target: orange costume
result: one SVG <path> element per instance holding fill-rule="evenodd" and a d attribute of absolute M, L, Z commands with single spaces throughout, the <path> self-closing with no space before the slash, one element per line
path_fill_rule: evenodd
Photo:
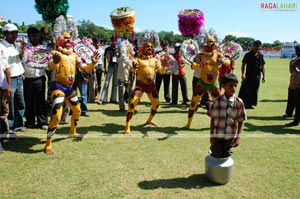
<path fill-rule="evenodd" d="M 139 56 L 133 61 L 133 65 L 131 68 L 131 72 L 136 72 L 137 76 L 135 89 L 132 93 L 132 96 L 129 105 L 126 118 L 125 135 L 130 134 L 130 125 L 134 110 L 138 103 L 144 92 L 146 92 L 148 97 L 152 103 L 150 115 L 146 123 L 152 125 L 156 125 L 152 120 L 156 112 L 159 105 L 159 99 L 157 90 L 154 82 L 155 78 L 155 74 L 157 71 L 161 74 L 165 74 L 165 67 L 162 67 L 160 62 L 157 58 L 153 57 L 154 53 L 153 47 L 154 43 L 150 41 L 145 41 L 141 39 L 141 43 L 140 46 L 143 50 L 142 51 L 143 54 Z M 147 35 L 150 32 L 146 32 Z M 141 37 L 145 34 L 144 32 Z"/>
<path fill-rule="evenodd" d="M 193 96 L 192 101 L 189 108 L 188 115 L 188 121 L 184 128 L 190 128 L 191 123 L 199 102 L 203 94 L 208 91 L 213 99 L 221 94 L 218 82 L 219 71 L 219 67 L 223 64 L 227 66 L 231 66 L 231 60 L 227 59 L 223 54 L 215 50 L 215 39 L 212 37 L 208 37 L 207 44 L 204 48 L 203 52 L 197 54 L 194 59 L 192 65 L 192 70 L 202 69 L 199 76 L 200 78 L 196 87 L 193 92 Z"/>
<path fill-rule="evenodd" d="M 57 50 L 53 50 L 52 53 L 53 58 L 50 62 L 49 71 L 54 71 L 54 79 L 50 86 L 51 94 L 51 98 L 53 105 L 52 117 L 48 127 L 47 138 L 46 145 L 44 151 L 47 154 L 51 155 L 54 153 L 52 149 L 52 137 L 56 130 L 62 115 L 63 109 L 63 101 L 69 106 L 72 111 L 71 123 L 71 127 L 69 132 L 70 136 L 76 138 L 80 136 L 76 131 L 77 122 L 79 119 L 81 111 L 80 106 L 76 92 L 72 86 L 74 82 L 75 74 L 77 69 L 82 72 L 88 73 L 92 70 L 99 57 L 97 53 L 92 57 L 92 62 L 89 64 L 83 64 L 80 57 L 77 56 L 73 51 L 70 39 L 71 39 L 70 34 L 66 32 L 62 34 L 63 38 L 58 38 L 59 44 L 60 45 Z"/>

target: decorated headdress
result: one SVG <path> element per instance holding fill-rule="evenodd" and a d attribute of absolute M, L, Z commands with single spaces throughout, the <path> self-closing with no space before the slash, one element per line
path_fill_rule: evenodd
<path fill-rule="evenodd" d="M 216 45 L 217 44 L 220 43 L 219 40 L 218 35 L 217 35 L 215 30 L 212 28 L 211 27 L 208 31 L 204 28 L 202 29 L 201 30 L 199 36 L 196 37 L 196 39 L 200 48 L 203 48 L 206 44 L 207 46 L 207 43 L 210 38 L 215 40 Z"/>
<path fill-rule="evenodd" d="M 139 48 L 143 47 L 146 42 L 151 42 L 153 46 L 153 48 L 158 48 L 160 45 L 159 37 L 157 33 L 153 30 L 144 30 L 140 35 L 138 39 L 138 46 Z"/>
<path fill-rule="evenodd" d="M 48 23 L 53 24 L 57 17 L 58 17 L 61 15 L 66 16 L 69 6 L 68 0 L 35 0 L 35 8 L 39 14 L 41 14 L 43 19 L 45 23 L 45 32 L 48 32 Z"/>
<path fill-rule="evenodd" d="M 134 40 L 134 25 L 135 19 L 134 14 L 135 14 L 134 10 L 128 7 L 120 7 L 110 13 L 110 16 L 112 24 L 114 28 L 115 36 L 131 34 L 132 40 Z"/>
<path fill-rule="evenodd" d="M 200 30 L 204 25 L 204 15 L 200 10 L 196 9 L 183 9 L 185 10 L 181 10 L 178 15 L 179 20 L 178 21 L 179 31 L 181 32 L 182 36 L 187 37 L 197 36 L 199 34 Z"/>

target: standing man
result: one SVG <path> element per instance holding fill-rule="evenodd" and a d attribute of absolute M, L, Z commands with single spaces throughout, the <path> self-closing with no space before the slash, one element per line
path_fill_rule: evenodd
<path fill-rule="evenodd" d="M 8 118 L 9 110 L 9 98 L 11 95 L 12 91 L 11 87 L 10 70 L 9 68 L 5 68 L 4 64 L 3 63 L 0 58 L 0 101 L 1 99 L 0 109 L 0 154 L 4 152 L 4 150 L 2 146 L 2 142 L 4 138 L 8 136 L 9 130 Z"/>
<path fill-rule="evenodd" d="M 164 98 L 166 102 L 171 103 L 170 90 L 170 80 L 171 74 L 161 74 L 157 72 L 156 75 L 155 83 L 157 91 L 159 92 L 162 81 L 164 82 Z M 165 59 L 167 59 L 170 52 L 169 51 L 169 43 L 167 40 L 163 40 L 161 43 L 161 46 L 162 50 L 157 52 L 156 54 L 158 57 L 159 59 L 162 55 L 164 58 Z M 168 61 L 166 60 L 161 60 L 162 65 Z"/>
<path fill-rule="evenodd" d="M 189 105 L 189 102 L 187 90 L 187 82 L 185 73 L 184 66 L 185 65 L 183 61 L 180 57 L 179 51 L 180 51 L 181 44 L 180 43 L 176 43 L 175 46 L 175 53 L 172 54 L 172 55 L 176 60 L 178 62 L 179 70 L 172 74 L 172 105 L 177 105 L 178 97 L 178 83 L 180 82 L 181 91 L 182 95 L 183 102 L 182 103 L 186 105 Z"/>
<path fill-rule="evenodd" d="M 101 47 L 101 42 L 99 38 L 95 37 L 93 40 L 93 44 L 97 52 L 99 53 L 100 57 L 97 63 L 96 64 L 95 68 L 96 80 L 97 86 L 96 84 L 95 92 L 96 96 L 95 99 L 98 100 L 100 99 L 101 87 L 102 78 L 103 68 L 103 61 L 104 51 Z"/>
<path fill-rule="evenodd" d="M 265 81 L 265 67 L 264 69 L 265 62 L 263 56 L 263 55 L 259 50 L 262 43 L 258 40 L 256 40 L 253 44 L 252 50 L 245 54 L 245 55 L 242 61 L 242 65 L 241 69 L 242 75 L 242 84 L 240 88 L 239 94 L 238 96 L 243 100 L 246 109 L 253 109 L 253 106 L 256 106 L 258 101 L 258 94 L 261 78 L 263 84 Z"/>
<path fill-rule="evenodd" d="M 2 62 L 7 63 L 7 67 L 10 68 L 11 76 L 12 92 L 11 99 L 9 103 L 9 112 L 8 119 L 10 130 L 15 131 L 22 131 L 22 132 L 26 131 L 23 120 L 25 110 L 25 106 L 23 86 L 23 77 L 24 70 L 21 59 L 21 55 L 24 53 L 23 51 L 19 52 L 19 47 L 15 43 L 17 39 L 18 35 L 18 29 L 15 24 L 7 23 L 3 28 L 3 30 L 5 37 L 0 43 L 0 48 L 3 49 L 3 56 L 1 56 Z M 21 49 L 24 49 L 25 42 L 22 42 Z"/>
<path fill-rule="evenodd" d="M 28 128 L 36 128 L 35 120 L 37 119 L 37 128 L 48 129 L 48 121 L 46 109 L 46 102 L 45 98 L 46 88 L 46 73 L 45 69 L 48 65 L 49 61 L 49 55 L 47 50 L 43 46 L 39 44 L 40 36 L 40 32 L 36 27 L 31 27 L 27 29 L 27 33 L 29 40 L 24 51 L 24 55 L 22 60 L 24 67 L 25 71 L 24 76 L 25 76 L 24 83 L 24 96 L 26 108 L 25 111 L 25 116 L 26 120 L 25 125 Z"/>
<path fill-rule="evenodd" d="M 119 52 L 117 51 L 116 42 L 114 39 L 113 35 L 111 38 L 111 45 L 105 49 L 104 56 L 104 74 L 106 74 L 106 76 L 104 86 L 102 92 L 102 93 L 99 104 L 102 104 L 107 103 L 107 100 L 109 83 L 111 79 L 113 76 L 112 87 L 110 102 L 113 103 L 117 103 L 117 92 L 118 82 L 117 78 L 118 66 L 117 59 Z M 108 64 L 108 68 L 107 66 Z"/>
<path fill-rule="evenodd" d="M 119 51 L 120 51 L 120 55 L 118 59 L 118 90 L 119 106 L 119 110 L 124 113 L 125 109 L 124 92 L 125 92 L 130 95 L 131 95 L 132 89 L 131 91 L 131 86 L 129 89 L 129 79 L 130 69 L 132 65 L 132 60 L 133 56 L 133 47 L 128 40 L 126 36 L 124 36 L 123 41 L 121 41 L 118 47 Z M 131 58 L 129 58 L 127 54 L 131 54 L 129 56 L 132 56 Z"/>

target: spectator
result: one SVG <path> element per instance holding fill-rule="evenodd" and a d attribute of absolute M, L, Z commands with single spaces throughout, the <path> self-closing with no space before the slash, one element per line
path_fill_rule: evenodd
<path fill-rule="evenodd" d="M 159 92 L 162 81 L 164 82 L 164 97 L 166 102 L 171 103 L 170 90 L 170 80 L 171 74 L 161 74 L 157 72 L 156 75 L 155 83 L 157 91 Z M 169 49 L 169 43 L 167 40 L 163 40 L 161 43 L 161 46 L 162 50 L 155 53 L 159 57 L 166 57 L 163 59 L 167 59 L 167 56 L 170 54 Z M 162 66 L 164 66 L 164 62 L 167 62 L 167 60 L 161 60 L 162 62 Z"/>
<path fill-rule="evenodd" d="M 2 142 L 4 138 L 8 138 L 9 136 L 9 126 L 8 122 L 9 106 L 9 97 L 10 97 L 12 93 L 11 84 L 10 74 L 10 70 L 9 68 L 5 68 L 5 66 L 1 60 L 0 58 L 0 97 L 1 101 L 0 108 L 0 154 L 4 152 L 4 150 L 2 146 Z"/>
<path fill-rule="evenodd" d="M 187 90 L 187 82 L 185 73 L 184 66 L 185 65 L 183 61 L 180 57 L 180 53 L 179 55 L 181 45 L 180 43 L 176 43 L 175 46 L 175 51 L 172 55 L 176 60 L 179 66 L 179 70 L 172 74 L 172 100 L 171 104 L 173 105 L 177 105 L 178 99 L 178 84 L 180 81 L 181 92 L 182 94 L 183 104 L 188 105 L 189 105 L 189 102 Z"/>
<path fill-rule="evenodd" d="M 111 79 L 111 77 L 113 77 L 112 84 L 111 96 L 110 101 L 112 103 L 118 103 L 117 100 L 117 91 L 118 83 L 117 78 L 118 66 L 117 59 L 119 52 L 117 51 L 116 42 L 113 36 L 111 38 L 111 45 L 105 49 L 104 56 L 104 73 L 106 76 L 105 80 L 104 85 L 99 103 L 99 104 L 103 104 L 107 103 L 108 91 L 109 84 Z M 107 66 L 108 63 L 108 68 Z"/>
<path fill-rule="evenodd" d="M 99 38 L 95 37 L 93 40 L 93 44 L 98 53 L 99 53 L 100 57 L 97 63 L 96 64 L 95 68 L 96 80 L 97 85 L 95 89 L 95 93 L 96 95 L 95 99 L 98 100 L 100 100 L 101 87 L 102 77 L 103 69 L 103 65 L 104 51 L 101 47 L 101 42 Z"/>
<path fill-rule="evenodd" d="M 261 41 L 257 40 L 253 43 L 252 50 L 245 54 L 245 55 L 242 61 L 242 65 L 241 69 L 242 75 L 242 82 L 238 96 L 242 99 L 245 105 L 246 109 L 252 109 L 257 105 L 258 99 L 258 94 L 261 78 L 263 84 L 265 81 L 265 67 L 264 69 L 265 62 L 263 56 L 263 55 L 260 51 Z"/>
<path fill-rule="evenodd" d="M 46 73 L 45 69 L 48 65 L 49 59 L 48 52 L 46 48 L 39 44 L 40 36 L 40 31 L 34 27 L 30 27 L 27 31 L 28 38 L 29 40 L 24 51 L 24 55 L 22 60 L 24 67 L 25 71 L 24 76 L 25 76 L 24 83 L 24 87 L 25 111 L 25 116 L 26 120 L 25 125 L 28 128 L 36 128 L 36 118 L 37 120 L 37 128 L 48 129 L 48 122 L 45 96 L 46 90 Z M 38 51 L 47 52 L 44 54 L 40 54 L 40 56 L 44 56 L 43 60 L 36 60 L 34 56 Z"/>
<path fill-rule="evenodd" d="M 121 111 L 125 111 L 125 105 L 124 96 L 124 92 L 125 92 L 129 95 L 132 93 L 131 88 L 129 84 L 129 74 L 132 63 L 132 61 L 127 55 L 127 51 L 129 51 L 133 52 L 133 47 L 129 42 L 126 36 L 125 38 L 124 36 L 123 41 L 121 41 L 118 47 L 120 53 L 118 54 L 120 55 L 118 59 L 118 88 L 119 106 L 119 110 Z M 130 51 L 129 49 L 130 47 Z"/>
<path fill-rule="evenodd" d="M 297 68 L 292 66 L 294 62 L 298 60 L 300 56 L 300 45 L 299 45 L 295 47 L 295 51 L 296 55 L 290 62 L 289 65 L 290 77 L 290 81 L 288 89 L 288 96 L 286 108 L 285 113 L 283 116 L 284 117 L 292 117 L 293 115 L 294 110 L 296 106 L 296 90 L 297 84 L 299 81 L 299 70 L 297 70 Z"/>
<path fill-rule="evenodd" d="M 9 112 L 8 119 L 10 130 L 15 131 L 22 131 L 22 132 L 26 131 L 23 120 L 25 109 L 24 93 L 23 88 L 24 68 L 22 64 L 21 58 L 23 51 L 20 52 L 19 46 L 15 43 L 17 39 L 18 35 L 18 28 L 14 24 L 8 23 L 3 27 L 3 31 L 6 39 L 1 40 L 0 44 L 0 48 L 3 49 L 3 56 L 1 56 L 2 61 L 6 64 L 8 68 L 10 68 L 11 75 L 12 93 L 11 99 L 9 103 Z M 24 40 L 21 44 L 21 49 L 24 50 L 26 43 L 25 45 Z"/>

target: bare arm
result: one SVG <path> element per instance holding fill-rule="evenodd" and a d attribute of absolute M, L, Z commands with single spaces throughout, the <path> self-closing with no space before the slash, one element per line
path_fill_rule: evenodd
<path fill-rule="evenodd" d="M 12 88 L 11 79 L 11 75 L 10 68 L 8 68 L 3 72 L 5 73 L 8 84 L 8 96 L 10 97 L 12 94 Z"/>
<path fill-rule="evenodd" d="M 245 80 L 246 79 L 245 68 L 245 63 L 242 63 L 241 70 L 242 76 L 242 80 Z"/>
<path fill-rule="evenodd" d="M 232 146 L 235 147 L 239 146 L 240 142 L 240 136 L 243 124 L 243 121 L 239 121 L 241 122 L 238 122 L 237 135 L 237 136 L 234 141 Z"/>

